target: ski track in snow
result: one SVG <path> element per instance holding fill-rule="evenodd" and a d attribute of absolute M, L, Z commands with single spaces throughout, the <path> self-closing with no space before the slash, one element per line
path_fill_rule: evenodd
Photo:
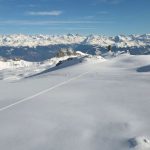
<path fill-rule="evenodd" d="M 19 101 L 16 102 L 9 105 L 5 106 L 1 108 L 0 107 L 0 112 L 4 111 L 5 110 L 15 106 L 26 101 L 28 101 L 34 98 L 46 93 L 51 91 L 57 88 L 69 83 L 70 82 L 76 80 L 85 75 L 89 73 L 89 71 L 87 72 L 85 72 L 79 75 L 68 80 L 62 82 L 51 87 L 41 91 L 35 94 L 19 100 Z"/>
<path fill-rule="evenodd" d="M 30 84 L 18 83 L 17 85 L 7 84 L 4 87 L 5 81 L 2 81 L 2 92 L 1 99 L 9 102 L 9 99 L 14 99 L 18 101 L 7 105 L 0 108 L 1 115 L 0 132 L 0 147 L 4 150 L 28 150 L 49 150 L 51 149 L 56 150 L 60 149 L 65 150 L 96 150 L 100 149 L 109 150 L 150 150 L 150 141 L 149 98 L 149 72 L 147 72 L 147 66 L 149 66 L 150 56 L 136 56 L 124 55 L 114 59 L 111 59 L 103 64 L 98 63 L 96 66 L 85 61 L 85 65 L 75 65 L 75 68 L 69 67 L 65 70 L 64 67 L 60 70 L 51 74 L 41 74 L 39 81 L 31 79 L 29 80 Z M 27 94 L 20 96 L 26 98 L 16 98 L 16 94 L 18 93 L 18 89 L 23 85 L 21 92 L 31 85 L 41 92 L 35 92 L 26 97 Z M 66 80 L 66 76 L 62 77 L 60 81 L 58 77 L 59 75 L 70 72 Z M 3 92 L 12 94 L 3 97 Z M 50 85 L 49 80 L 55 80 Z M 138 68 L 142 69 L 143 72 L 139 72 Z M 41 88 L 41 83 L 44 85 Z M 30 88 L 26 91 L 29 92 Z M 49 76 L 55 76 L 52 78 Z M 27 102 L 31 100 L 33 102 Z"/>

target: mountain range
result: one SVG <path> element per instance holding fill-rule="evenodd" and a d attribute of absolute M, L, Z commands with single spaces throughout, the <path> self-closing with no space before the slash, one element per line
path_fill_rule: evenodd
<path fill-rule="evenodd" d="M 94 35 L 84 36 L 76 34 L 60 35 L 31 35 L 16 34 L 12 35 L 0 35 L 0 55 L 2 58 L 9 59 L 14 59 L 18 58 L 23 60 L 37 62 L 43 61 L 55 57 L 59 50 L 63 48 L 71 48 L 76 51 L 80 51 L 88 54 L 93 55 L 97 54 L 97 51 L 99 51 L 99 54 L 103 56 L 108 52 L 108 46 L 111 45 L 112 49 L 115 53 L 119 51 L 123 52 L 127 52 L 127 51 L 132 55 L 146 55 L 150 54 L 150 34 L 136 35 L 129 35 L 127 36 L 123 35 L 113 36 L 111 37 L 98 35 Z"/>
<path fill-rule="evenodd" d="M 84 36 L 76 34 L 75 35 L 71 34 L 65 35 L 27 35 L 19 34 L 16 34 L 12 35 L 0 35 L 0 46 L 11 46 L 15 47 L 24 46 L 34 47 L 39 46 L 45 46 L 59 44 L 76 44 L 95 45 L 99 45 L 103 47 L 110 45 L 118 47 L 130 47 L 137 46 L 137 47 L 150 45 L 150 34 L 136 35 L 130 35 L 126 36 L 124 35 L 110 36 L 112 37 L 98 35 L 94 35 Z"/>

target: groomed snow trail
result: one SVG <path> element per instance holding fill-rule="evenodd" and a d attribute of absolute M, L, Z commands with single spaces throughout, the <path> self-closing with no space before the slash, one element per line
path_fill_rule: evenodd
<path fill-rule="evenodd" d="M 26 101 L 28 101 L 34 98 L 46 93 L 51 91 L 57 88 L 69 83 L 70 82 L 76 80 L 85 75 L 89 73 L 90 72 L 85 72 L 81 74 L 68 80 L 62 82 L 51 87 L 41 91 L 35 94 L 19 100 L 19 101 L 13 103 L 9 105 L 5 106 L 1 108 L 0 107 L 0 112 L 4 111 L 5 110 L 15 106 Z"/>

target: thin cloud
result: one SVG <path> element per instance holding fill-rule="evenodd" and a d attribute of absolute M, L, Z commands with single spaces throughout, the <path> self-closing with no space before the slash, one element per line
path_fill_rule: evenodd
<path fill-rule="evenodd" d="M 65 30 L 86 30 L 97 29 L 94 27 L 50 27 L 46 29 L 53 30 L 51 29 L 56 30 L 62 29 Z"/>
<path fill-rule="evenodd" d="M 102 21 L 104 20 L 100 21 L 94 21 L 88 20 L 84 21 L 78 20 L 70 20 L 64 21 L 66 20 L 62 21 L 35 21 L 31 20 L 33 21 L 29 20 L 2 20 L 4 21 L 0 21 L 0 24 L 3 25 L 32 25 L 37 26 L 42 25 L 40 26 L 46 25 L 59 24 L 57 25 L 62 24 L 111 24 L 115 22 L 113 21 L 104 21 L 106 20 Z"/>
<path fill-rule="evenodd" d="M 95 1 L 94 5 L 95 3 L 95 5 L 99 3 L 110 4 L 118 4 L 122 2 L 124 0 L 99 0 Z"/>
<path fill-rule="evenodd" d="M 89 16 L 84 16 L 83 19 L 89 19 L 87 20 L 91 19 L 94 19 L 96 17 L 91 15 Z"/>
<path fill-rule="evenodd" d="M 27 8 L 34 8 L 38 6 L 34 4 L 19 4 L 15 6 L 18 6 L 16 7 Z"/>
<path fill-rule="evenodd" d="M 118 4 L 122 2 L 124 0 L 100 0 L 106 3 L 113 4 Z"/>
<path fill-rule="evenodd" d="M 42 11 L 34 12 L 36 11 L 27 12 L 28 15 L 37 16 L 58 16 L 62 14 L 63 12 L 59 10 L 55 10 L 53 11 Z"/>
<path fill-rule="evenodd" d="M 96 13 L 100 15 L 106 15 L 110 13 L 107 11 L 100 11 Z"/>

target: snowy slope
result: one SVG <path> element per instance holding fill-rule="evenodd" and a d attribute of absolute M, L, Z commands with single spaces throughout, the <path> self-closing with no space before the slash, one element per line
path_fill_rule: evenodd
<path fill-rule="evenodd" d="M 32 62 L 21 60 L 11 60 L 3 61 L 5 60 L 0 60 L 0 80 L 14 80 L 19 79 L 33 75 L 39 73 L 43 71 L 54 67 L 61 61 L 61 62 L 66 61 L 71 62 L 67 60 L 70 59 L 74 59 L 76 58 L 81 59 L 88 55 L 85 54 L 77 51 L 78 55 L 74 55 L 66 56 L 58 58 L 59 57 L 54 57 L 48 60 L 40 62 Z M 99 57 L 100 61 L 102 58 L 103 57 Z M 93 57 L 95 56 L 90 56 L 90 55 L 88 56 Z"/>
<path fill-rule="evenodd" d="M 150 55 L 140 56 L 133 56 L 126 54 L 106 61 L 96 61 L 99 59 L 93 57 L 71 66 L 64 67 L 62 66 L 58 69 L 41 73 L 34 76 L 13 82 L 2 80 L 0 80 L 0 131 L 0 148 L 3 150 L 81 150 L 97 150 L 101 149 L 106 150 L 150 150 L 150 125 L 149 127 L 150 121 L 150 105 L 149 101 L 150 95 L 150 68 L 145 70 L 144 67 L 150 64 Z"/>

